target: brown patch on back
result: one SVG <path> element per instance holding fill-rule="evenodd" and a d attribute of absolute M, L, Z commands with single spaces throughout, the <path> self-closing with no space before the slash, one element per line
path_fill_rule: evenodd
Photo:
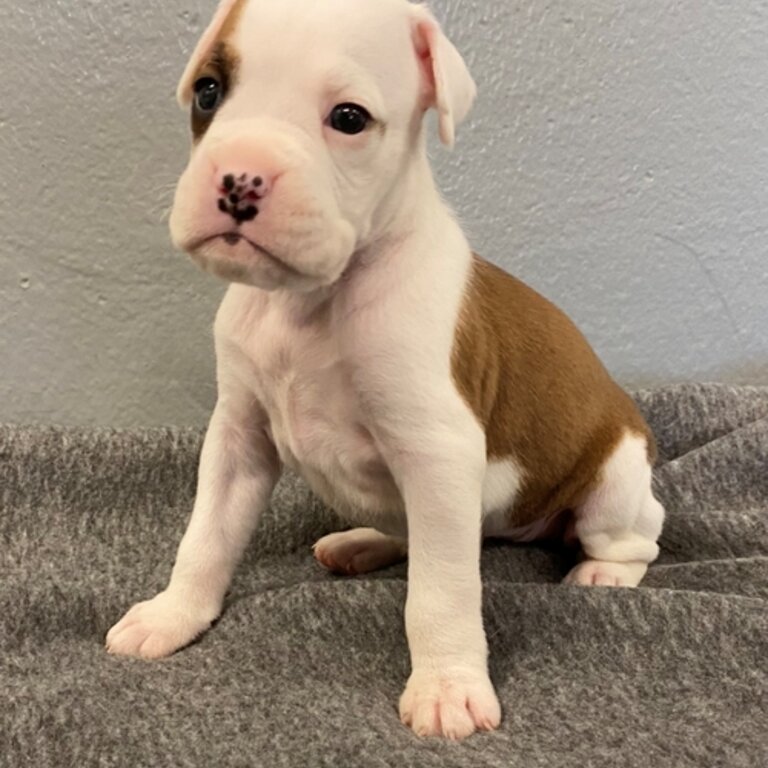
<path fill-rule="evenodd" d="M 578 505 L 598 481 L 600 469 L 627 430 L 648 437 L 649 458 L 656 458 L 653 436 L 632 400 L 612 379 L 583 336 L 566 315 L 524 283 L 476 256 L 457 328 L 452 364 L 455 383 L 486 431 L 488 459 L 513 458 L 525 472 L 523 487 L 510 514 L 511 525 L 523 525 Z"/>

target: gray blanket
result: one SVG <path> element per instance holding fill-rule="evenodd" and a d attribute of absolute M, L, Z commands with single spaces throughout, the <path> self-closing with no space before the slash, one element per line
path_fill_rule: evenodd
<path fill-rule="evenodd" d="M 102 648 L 104 633 L 131 603 L 164 587 L 193 500 L 200 431 L 169 429 L 126 431 L 8 427 L 0 429 L 0 559 L 0 762 L 4 766 L 265 766 L 383 766 L 580 766 L 716 766 L 757 768 L 768 764 L 768 389 L 689 385 L 636 394 L 660 441 L 661 457 L 656 474 L 657 493 L 669 511 L 660 558 L 638 590 L 563 587 L 557 584 L 569 567 L 569 554 L 555 547 L 488 544 L 483 553 L 486 625 L 491 649 L 491 672 L 505 712 L 499 732 L 475 736 L 460 745 L 416 738 L 397 720 L 396 703 L 409 670 L 403 627 L 405 565 L 361 578 L 334 578 L 315 564 L 309 549 L 315 539 L 340 524 L 294 477 L 284 479 L 238 574 L 220 622 L 199 642 L 165 661 L 152 663 L 108 656 Z"/>

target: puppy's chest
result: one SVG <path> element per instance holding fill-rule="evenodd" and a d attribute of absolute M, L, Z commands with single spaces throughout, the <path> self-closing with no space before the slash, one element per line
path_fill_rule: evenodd
<path fill-rule="evenodd" d="M 374 442 L 358 394 L 353 386 L 350 368 L 341 355 L 334 335 L 321 324 L 299 327 L 278 318 L 268 317 L 246 334 L 238 334 L 234 341 L 239 353 L 233 356 L 232 363 L 238 366 L 238 377 L 250 387 L 267 412 L 271 436 L 284 464 L 304 477 L 316 493 L 342 514 L 383 513 L 398 505 L 395 484 Z"/>

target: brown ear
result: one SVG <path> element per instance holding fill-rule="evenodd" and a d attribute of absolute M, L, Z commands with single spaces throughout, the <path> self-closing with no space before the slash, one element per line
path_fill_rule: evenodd
<path fill-rule="evenodd" d="M 413 7 L 414 23 L 414 40 L 417 53 L 421 62 L 427 83 L 427 108 L 436 108 L 439 115 L 439 131 L 442 142 L 449 147 L 454 146 L 456 126 L 464 120 L 470 111 L 476 96 L 477 88 L 460 53 L 444 34 L 439 24 L 426 6 L 417 5 Z"/>
<path fill-rule="evenodd" d="M 225 27 L 232 17 L 244 4 L 244 0 L 220 0 L 219 5 L 210 24 L 197 44 L 183 74 L 177 90 L 177 100 L 182 107 L 187 107 L 191 103 L 196 75 L 202 65 L 211 54 Z"/>

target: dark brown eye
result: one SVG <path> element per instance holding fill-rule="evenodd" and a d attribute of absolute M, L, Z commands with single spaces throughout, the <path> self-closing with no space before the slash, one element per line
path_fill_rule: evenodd
<path fill-rule="evenodd" d="M 335 130 L 350 135 L 358 134 L 366 129 L 373 119 L 369 112 L 364 108 L 358 105 L 350 103 L 338 105 L 332 110 L 330 117 L 330 125 Z"/>
<path fill-rule="evenodd" d="M 195 95 L 194 108 L 200 115 L 208 118 L 213 115 L 220 105 L 223 98 L 223 89 L 221 83 L 212 77 L 203 77 L 196 82 L 194 88 Z"/>

